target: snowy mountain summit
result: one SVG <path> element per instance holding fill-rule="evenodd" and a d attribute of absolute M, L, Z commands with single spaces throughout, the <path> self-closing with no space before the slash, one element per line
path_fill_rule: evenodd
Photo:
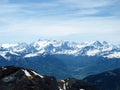
<path fill-rule="evenodd" d="M 43 55 L 49 54 L 50 55 L 59 54 L 63 54 L 77 56 L 96 56 L 108 58 L 120 58 L 120 47 L 119 45 L 115 45 L 109 44 L 109 43 L 105 41 L 101 42 L 97 41 L 93 42 L 89 42 L 79 43 L 67 41 L 63 41 L 49 40 L 39 40 L 37 41 L 29 44 L 25 43 L 9 44 L 1 44 L 0 47 L 0 56 L 2 56 L 4 58 L 9 60 L 11 58 L 7 56 L 9 55 L 8 54 L 19 56 L 21 56 L 25 58 L 33 57 Z"/>

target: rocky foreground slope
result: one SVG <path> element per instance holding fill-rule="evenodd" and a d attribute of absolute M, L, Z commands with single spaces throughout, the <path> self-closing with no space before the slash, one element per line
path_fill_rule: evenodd
<path fill-rule="evenodd" d="M 81 80 L 71 79 L 73 78 L 69 79 L 71 78 L 64 80 L 60 80 L 62 81 L 57 82 L 55 78 L 53 77 L 40 75 L 36 73 L 36 72 L 29 69 L 22 68 L 18 67 L 8 66 L 6 67 L 0 67 L 0 90 L 98 90 L 95 86 L 85 82 Z"/>
<path fill-rule="evenodd" d="M 8 66 L 10 67 L 1 67 L 0 70 L 0 90 L 59 90 L 58 88 L 56 79 L 53 77 L 44 76 L 40 75 L 35 72 L 31 70 L 18 67 L 14 67 Z"/>
<path fill-rule="evenodd" d="M 73 78 L 68 78 L 63 80 L 57 81 L 55 77 L 50 76 L 46 76 L 38 74 L 34 71 L 29 69 L 18 67 L 11 66 L 8 66 L 4 67 L 0 67 L 0 90 L 120 90 L 120 69 L 117 69 L 105 72 L 95 75 L 91 75 L 87 77 L 82 80 L 78 80 Z"/>

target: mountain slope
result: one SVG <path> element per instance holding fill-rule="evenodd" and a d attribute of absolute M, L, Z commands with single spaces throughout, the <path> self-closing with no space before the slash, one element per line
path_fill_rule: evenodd
<path fill-rule="evenodd" d="M 9 66 L 7 67 L 0 67 L 0 90 L 59 90 L 56 79 L 53 77 L 43 76 L 36 73 L 36 72 L 29 69 L 17 67 Z"/>
<path fill-rule="evenodd" d="M 62 80 L 58 81 L 58 83 L 60 90 L 99 90 L 96 86 L 86 82 L 82 80 L 78 80 L 74 78 L 69 78 Z"/>
<path fill-rule="evenodd" d="M 0 90 L 99 90 L 95 87 L 97 86 L 92 85 L 89 83 L 82 81 L 84 80 L 79 80 L 71 78 L 59 81 L 58 83 L 55 78 L 55 77 L 50 76 L 46 76 L 38 74 L 34 71 L 29 69 L 18 67 L 12 66 L 8 66 L 6 67 L 0 67 Z"/>
<path fill-rule="evenodd" d="M 120 90 L 120 68 L 118 69 L 117 69 L 105 72 L 95 75 L 87 76 L 89 77 L 84 78 L 84 80 L 95 85 L 101 90 Z"/>

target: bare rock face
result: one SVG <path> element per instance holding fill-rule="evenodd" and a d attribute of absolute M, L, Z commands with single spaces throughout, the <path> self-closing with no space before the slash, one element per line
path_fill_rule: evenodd
<path fill-rule="evenodd" d="M 89 83 L 82 81 L 84 80 L 79 80 L 72 78 L 67 78 L 69 79 L 62 80 L 58 82 L 58 83 L 60 90 L 99 90 L 99 89 L 95 87 L 97 86 L 92 85 Z"/>
<path fill-rule="evenodd" d="M 28 69 L 18 67 L 8 66 L 6 67 L 0 67 L 0 90 L 59 90 L 56 79 L 54 77 L 44 76 L 40 75 L 33 71 Z"/>

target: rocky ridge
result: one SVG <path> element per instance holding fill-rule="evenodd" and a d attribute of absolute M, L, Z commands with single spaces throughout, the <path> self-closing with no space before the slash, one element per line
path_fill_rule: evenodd
<path fill-rule="evenodd" d="M 0 67 L 0 90 L 99 90 L 94 86 L 81 80 L 78 80 L 71 78 L 63 80 L 57 82 L 57 79 L 56 81 L 55 77 L 40 75 L 38 74 L 34 71 L 29 69 L 18 67 L 11 66 L 8 66 L 4 67 Z"/>

